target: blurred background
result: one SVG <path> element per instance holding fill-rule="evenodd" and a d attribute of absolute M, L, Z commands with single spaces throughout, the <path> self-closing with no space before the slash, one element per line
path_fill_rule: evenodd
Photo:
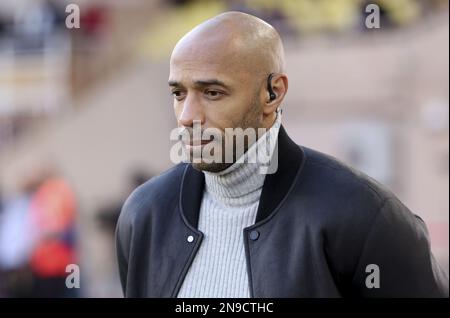
<path fill-rule="evenodd" d="M 71 297 L 121 297 L 114 248 L 114 229 L 123 201 L 135 187 L 171 166 L 169 133 L 176 125 L 170 92 L 167 86 L 169 54 L 179 38 L 197 24 L 223 11 L 236 10 L 250 13 L 266 20 L 278 29 L 285 43 L 290 89 L 284 104 L 283 121 L 292 138 L 298 143 L 333 155 L 363 171 L 391 188 L 412 211 L 424 219 L 428 226 L 433 253 L 448 273 L 449 225 L 449 30 L 448 1 L 440 0 L 293 0 L 261 1 L 177 0 L 93 0 L 77 1 L 1 0 L 0 5 L 0 297 L 54 296 Z M 79 289 L 65 289 L 66 264 L 78 264 L 81 276 Z M 372 2 L 380 7 L 380 28 L 367 29 L 365 8 Z M 66 28 L 66 5 L 76 3 L 80 9 L 80 29 Z"/>

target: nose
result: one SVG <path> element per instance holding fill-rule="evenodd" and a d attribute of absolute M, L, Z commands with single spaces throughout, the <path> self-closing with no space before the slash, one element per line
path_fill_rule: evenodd
<path fill-rule="evenodd" d="M 193 121 L 199 121 L 203 126 L 204 122 L 204 116 L 203 109 L 201 105 L 197 99 L 194 94 L 188 94 L 183 102 L 182 109 L 181 113 L 178 119 L 179 124 L 185 127 L 193 127 Z"/>

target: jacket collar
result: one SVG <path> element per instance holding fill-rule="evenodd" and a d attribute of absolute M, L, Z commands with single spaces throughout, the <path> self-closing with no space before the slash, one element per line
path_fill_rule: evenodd
<path fill-rule="evenodd" d="M 279 131 L 277 144 L 278 150 L 273 153 L 278 154 L 278 168 L 275 173 L 266 175 L 261 195 L 256 218 L 256 224 L 268 217 L 287 195 L 292 184 L 296 179 L 300 168 L 303 166 L 305 156 L 302 149 L 289 138 L 283 126 L 281 126 Z M 199 214 L 205 183 L 204 178 L 204 174 L 192 167 L 189 163 L 185 169 L 183 176 L 181 185 L 180 202 L 181 212 L 184 218 L 191 227 L 197 229 L 198 225 Z"/>

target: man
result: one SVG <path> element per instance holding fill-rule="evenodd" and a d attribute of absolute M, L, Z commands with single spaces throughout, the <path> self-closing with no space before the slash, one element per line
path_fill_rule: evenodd
<path fill-rule="evenodd" d="M 329 156 L 295 144 L 281 125 L 281 113 L 279 109 L 288 88 L 288 79 L 285 73 L 283 48 L 279 35 L 270 25 L 255 17 L 243 13 L 229 12 L 215 17 L 199 25 L 181 39 L 171 55 L 169 85 L 174 97 L 174 108 L 179 127 L 187 129 L 190 138 L 196 124 L 200 124 L 203 132 L 210 128 L 218 130 L 220 138 L 207 138 L 184 141 L 184 150 L 192 163 L 181 163 L 135 190 L 123 207 L 117 230 L 117 250 L 120 274 L 125 297 L 440 297 L 449 296 L 447 279 L 431 254 L 425 223 L 408 210 L 390 191 L 370 178 Z M 231 162 L 224 160 L 224 153 L 238 147 L 226 128 L 268 129 L 255 143 L 247 137 L 243 155 L 234 153 Z M 267 174 L 261 173 L 264 162 L 245 160 L 255 156 L 255 149 L 262 140 L 277 141 L 261 147 L 270 153 L 272 159 Z M 197 155 L 207 148 L 221 160 L 207 161 Z"/>

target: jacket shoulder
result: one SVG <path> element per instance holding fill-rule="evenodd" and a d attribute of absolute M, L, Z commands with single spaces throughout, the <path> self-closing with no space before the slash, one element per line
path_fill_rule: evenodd
<path fill-rule="evenodd" d="M 162 173 L 159 175 L 152 178 L 135 189 L 126 200 L 122 208 L 121 215 L 122 218 L 133 218 L 142 211 L 148 211 L 154 204 L 162 205 L 166 202 L 178 202 L 179 191 L 177 190 L 180 186 L 183 175 L 187 165 L 182 163 L 175 166 Z"/>
<path fill-rule="evenodd" d="M 306 178 L 313 178 L 308 181 L 316 180 L 317 183 L 320 182 L 323 191 L 331 191 L 336 196 L 341 196 L 346 198 L 351 201 L 362 199 L 361 196 L 365 198 L 366 202 L 381 206 L 386 200 L 395 198 L 395 194 L 386 186 L 364 173 L 352 167 L 338 159 L 330 155 L 302 146 L 305 156 L 305 170 Z"/>
<path fill-rule="evenodd" d="M 386 187 L 367 175 L 330 156 L 308 148 L 303 148 L 305 155 L 304 177 L 302 190 L 312 194 L 314 211 L 311 215 L 319 223 L 325 238 L 330 265 L 337 280 L 341 282 L 341 292 L 355 296 L 374 297 L 448 297 L 448 278 L 432 255 L 427 228 L 423 220 L 412 212 Z M 366 285 L 367 267 L 376 264 L 384 276 L 382 288 L 368 289 Z"/>
<path fill-rule="evenodd" d="M 301 175 L 298 182 L 298 193 L 307 193 L 306 199 L 311 212 L 307 212 L 310 217 L 324 227 L 331 231 L 346 234 L 352 233 L 353 238 L 357 237 L 362 240 L 370 230 L 376 219 L 387 203 L 390 207 L 393 202 L 398 202 L 402 209 L 389 209 L 389 213 L 394 213 L 403 218 L 414 218 L 413 214 L 404 206 L 390 189 L 364 173 L 327 154 L 308 148 L 302 147 L 305 157 L 305 161 Z"/>
<path fill-rule="evenodd" d="M 149 180 L 134 190 L 127 199 L 122 208 L 116 227 L 116 252 L 118 261 L 119 273 L 124 294 L 127 295 L 128 264 L 131 251 L 131 247 L 133 239 L 143 238 L 142 232 L 151 224 L 154 213 L 170 211 L 170 208 L 178 204 L 179 187 L 187 164 L 178 164 L 165 172 Z"/>

